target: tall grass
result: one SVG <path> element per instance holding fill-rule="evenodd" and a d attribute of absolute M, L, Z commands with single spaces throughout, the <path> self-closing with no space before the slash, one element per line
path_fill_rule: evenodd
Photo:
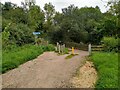
<path fill-rule="evenodd" d="M 92 54 L 91 58 L 98 72 L 98 80 L 96 84 L 96 88 L 118 88 L 118 55 L 119 54 L 115 53 L 110 52 L 112 53 L 99 52 L 95 52 L 97 53 L 93 53 L 93 56 Z"/>
<path fill-rule="evenodd" d="M 54 46 L 50 45 L 46 46 L 38 46 L 30 45 L 26 45 L 22 47 L 14 48 L 13 50 L 9 51 L 10 50 L 3 51 L 2 56 L 2 73 L 5 73 L 7 71 L 17 67 L 21 64 L 22 64 L 37 57 L 39 55 L 46 51 L 53 51 L 54 50 Z"/>

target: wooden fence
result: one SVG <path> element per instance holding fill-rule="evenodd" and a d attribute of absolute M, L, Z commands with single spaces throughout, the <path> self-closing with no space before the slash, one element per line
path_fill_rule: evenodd
<path fill-rule="evenodd" d="M 97 45 L 99 46 L 94 45 L 92 46 L 91 47 L 92 51 L 103 51 L 104 50 L 102 45 Z"/>
<path fill-rule="evenodd" d="M 89 44 L 88 47 L 88 51 L 90 56 L 92 53 L 92 51 L 103 51 L 104 49 L 103 45 L 93 45 Z"/>

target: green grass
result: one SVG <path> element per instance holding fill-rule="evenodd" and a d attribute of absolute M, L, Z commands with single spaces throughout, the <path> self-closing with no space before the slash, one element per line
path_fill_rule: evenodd
<path fill-rule="evenodd" d="M 58 52 L 58 56 L 59 55 L 69 54 L 69 52 L 68 48 L 64 48 L 63 53 L 61 52 L 60 54 L 59 51 L 55 51 L 57 54 Z"/>
<path fill-rule="evenodd" d="M 69 54 L 69 52 L 68 48 L 65 48 L 64 50 L 64 54 Z"/>
<path fill-rule="evenodd" d="M 71 54 L 66 57 L 65 58 L 65 59 L 69 59 L 79 54 Z"/>
<path fill-rule="evenodd" d="M 9 51 L 10 50 L 3 51 L 2 56 L 2 73 L 5 73 L 7 71 L 17 67 L 21 64 L 22 64 L 37 57 L 39 55 L 46 51 L 53 51 L 54 50 L 54 46 L 50 45 L 46 46 L 38 46 L 30 45 L 26 45 L 22 47 L 14 48 L 13 50 Z"/>
<path fill-rule="evenodd" d="M 119 54 L 115 53 L 110 52 L 112 53 L 98 52 L 94 52 L 92 56 L 91 57 L 92 60 L 94 64 L 96 69 L 98 72 L 98 79 L 96 83 L 96 88 L 118 88 L 118 55 Z"/>

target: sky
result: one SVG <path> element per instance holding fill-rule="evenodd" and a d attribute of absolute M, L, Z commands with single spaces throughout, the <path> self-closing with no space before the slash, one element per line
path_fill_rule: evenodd
<path fill-rule="evenodd" d="M 61 12 L 62 12 L 61 9 L 64 8 L 68 7 L 70 4 L 74 4 L 74 5 L 79 7 L 79 8 L 87 6 L 87 7 L 91 7 L 92 5 L 92 7 L 99 6 L 99 7 L 103 13 L 104 12 L 109 9 L 107 8 L 109 7 L 106 8 L 107 3 L 105 3 L 109 0 L 36 0 L 36 4 L 38 5 L 43 9 L 45 3 L 47 3 L 51 2 L 53 6 L 54 5 L 55 6 L 55 10 Z M 16 4 L 20 6 L 22 1 L 25 1 L 23 0 L 1 0 L 2 3 L 9 1 Z"/>

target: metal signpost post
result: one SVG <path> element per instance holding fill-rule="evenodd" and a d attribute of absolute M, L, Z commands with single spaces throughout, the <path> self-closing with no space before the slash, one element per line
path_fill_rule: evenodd
<path fill-rule="evenodd" d="M 35 35 L 35 43 L 37 46 L 37 40 L 38 36 L 36 36 L 40 34 L 40 32 L 33 32 L 33 35 Z"/>
<path fill-rule="evenodd" d="M 41 33 L 39 32 L 33 32 L 33 35 L 37 35 Z"/>

